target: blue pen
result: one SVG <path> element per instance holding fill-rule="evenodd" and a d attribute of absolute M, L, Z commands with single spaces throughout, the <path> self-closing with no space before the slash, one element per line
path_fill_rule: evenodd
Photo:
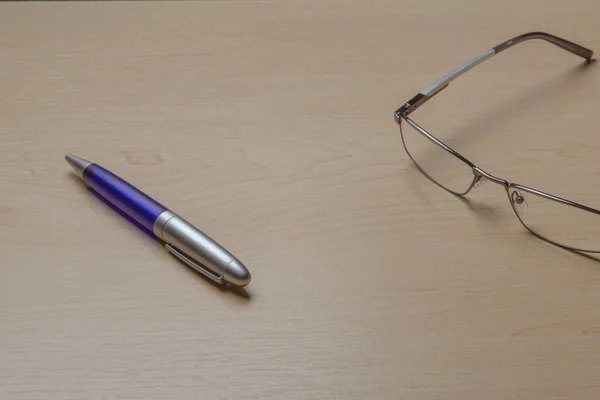
<path fill-rule="evenodd" d="M 182 218 L 122 179 L 98 165 L 69 153 L 65 159 L 84 182 L 111 204 L 146 229 L 163 242 L 167 250 L 186 264 L 210 279 L 220 284 L 230 284 L 236 286 L 245 286 L 251 281 L 251 275 L 245 266 L 229 252 L 208 236 Z"/>

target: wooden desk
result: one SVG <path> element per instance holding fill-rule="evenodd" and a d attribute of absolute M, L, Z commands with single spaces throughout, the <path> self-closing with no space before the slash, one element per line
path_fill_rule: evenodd
<path fill-rule="evenodd" d="M 1 3 L 0 17 L 0 399 L 597 399 L 600 392 L 600 262 L 552 246 L 527 234 L 513 214 L 502 188 L 488 183 L 469 194 L 470 206 L 436 187 L 417 172 L 403 150 L 393 111 L 424 87 L 467 60 L 519 33 L 544 30 L 600 51 L 598 1 L 466 1 L 458 5 L 440 0 L 428 2 L 264 2 Z M 582 194 L 600 206 L 600 65 L 583 68 L 579 59 L 544 42 L 527 42 L 487 62 L 462 77 L 420 111 L 418 120 L 492 173 L 558 194 Z M 69 152 L 93 160 L 121 175 L 199 226 L 245 261 L 254 276 L 246 297 L 218 289 L 177 262 L 158 245 L 96 199 L 72 174 L 62 157 Z"/>

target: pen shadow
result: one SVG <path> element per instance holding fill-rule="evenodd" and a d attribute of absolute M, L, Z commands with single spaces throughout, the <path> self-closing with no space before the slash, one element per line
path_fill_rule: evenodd
<path fill-rule="evenodd" d="M 118 214 L 155 242 L 156 242 L 162 245 L 165 244 L 151 232 L 129 216 L 111 204 L 111 203 L 98 193 L 81 182 L 80 178 L 72 173 L 68 173 L 69 179 L 101 201 L 106 206 Z M 215 288 L 224 293 L 232 293 L 236 295 L 240 298 L 248 301 L 252 299 L 250 292 L 244 288 L 240 288 L 230 285 L 221 285 L 209 279 L 197 271 L 187 265 L 175 257 L 171 257 L 181 265 L 185 267 L 189 272 L 201 278 Z"/>

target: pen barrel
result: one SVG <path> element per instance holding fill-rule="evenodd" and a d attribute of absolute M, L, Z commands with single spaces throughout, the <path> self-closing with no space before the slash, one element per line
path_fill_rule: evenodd
<path fill-rule="evenodd" d="M 155 221 L 161 213 L 168 209 L 119 177 L 105 169 L 95 164 L 91 164 L 84 169 L 82 176 L 84 182 L 112 205 L 127 215 L 138 223 L 148 231 L 153 233 L 153 226 Z"/>

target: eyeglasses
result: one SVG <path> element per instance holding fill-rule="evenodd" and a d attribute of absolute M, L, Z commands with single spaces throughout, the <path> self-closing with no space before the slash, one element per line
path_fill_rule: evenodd
<path fill-rule="evenodd" d="M 500 185 L 505 188 L 509 201 L 516 215 L 525 228 L 538 237 L 557 246 L 581 252 L 600 253 L 600 210 L 543 192 L 524 185 L 513 183 L 488 173 L 451 148 L 413 121 L 409 115 L 450 84 L 450 82 L 480 63 L 505 50 L 524 41 L 532 39 L 542 39 L 583 58 L 588 62 L 592 61 L 593 51 L 567 40 L 542 32 L 531 32 L 513 38 L 483 53 L 455 69 L 424 89 L 393 113 L 399 126 L 404 147 L 409 156 L 421 172 L 436 184 L 455 195 L 463 196 L 486 180 Z M 404 120 L 408 129 L 401 129 Z"/>

